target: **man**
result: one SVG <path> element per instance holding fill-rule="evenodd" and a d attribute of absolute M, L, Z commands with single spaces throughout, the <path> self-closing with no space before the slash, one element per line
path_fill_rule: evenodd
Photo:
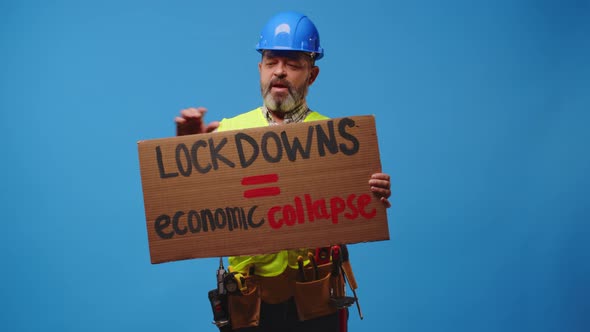
<path fill-rule="evenodd" d="M 272 17 L 262 31 L 256 50 L 262 54 L 262 59 L 258 65 L 263 106 L 229 119 L 224 119 L 220 122 L 205 123 L 204 116 L 207 111 L 204 107 L 183 109 L 175 120 L 177 127 L 177 135 L 186 135 L 273 125 L 277 125 L 326 119 L 326 117 L 309 109 L 306 102 L 308 89 L 318 77 L 319 69 L 314 62 L 322 58 L 324 52 L 320 45 L 319 34 L 314 24 L 304 15 L 292 12 L 283 12 Z M 239 297 L 233 305 L 230 298 L 230 313 L 233 327 L 238 331 L 340 331 L 338 315 L 335 309 L 328 308 L 318 317 L 302 321 L 298 315 L 301 304 L 293 300 L 292 279 L 297 268 L 297 260 L 305 250 L 287 250 L 265 255 L 230 257 L 229 262 L 234 271 L 246 272 L 253 269 L 256 276 L 261 276 L 261 293 L 250 300 L 248 296 Z M 388 199 L 390 195 L 390 177 L 383 173 L 374 173 L 368 181 L 369 188 L 386 206 L 391 207 Z M 243 312 L 253 312 L 252 317 L 238 318 Z M 260 310 L 250 310 L 254 306 L 260 306 Z"/>

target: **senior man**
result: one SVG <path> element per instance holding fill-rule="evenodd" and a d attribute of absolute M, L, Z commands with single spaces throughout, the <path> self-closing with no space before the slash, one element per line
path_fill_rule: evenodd
<path fill-rule="evenodd" d="M 293 12 L 282 12 L 272 17 L 263 28 L 256 49 L 262 56 L 261 61 L 258 65 L 263 105 L 251 111 L 217 122 L 205 123 L 204 117 L 207 110 L 203 107 L 183 109 L 175 119 L 178 135 L 194 134 L 277 125 L 328 119 L 327 117 L 309 109 L 306 100 L 309 87 L 314 83 L 320 71 L 315 62 L 324 56 L 324 51 L 320 44 L 319 34 L 314 24 L 307 16 Z M 232 270 L 244 273 L 252 272 L 259 277 L 258 284 L 261 290 L 238 297 L 230 297 L 230 314 L 232 326 L 235 331 L 307 331 L 338 332 L 346 329 L 346 320 L 338 316 L 347 312 L 330 307 L 329 302 L 314 304 L 315 308 L 308 308 L 313 314 L 302 320 L 297 311 L 308 310 L 301 304 L 296 302 L 293 296 L 293 286 L 299 257 L 308 257 L 303 250 L 284 250 L 279 252 L 262 255 L 229 257 L 229 262 Z M 387 207 L 391 207 L 388 199 L 390 195 L 390 176 L 384 173 L 374 173 L 368 181 L 368 189 Z"/>

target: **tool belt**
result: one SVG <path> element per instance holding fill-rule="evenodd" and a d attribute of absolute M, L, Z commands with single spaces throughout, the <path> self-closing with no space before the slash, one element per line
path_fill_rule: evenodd
<path fill-rule="evenodd" d="M 247 276 L 245 280 L 246 290 L 239 295 L 228 295 L 228 307 L 232 328 L 237 329 L 258 326 L 259 324 L 261 303 L 276 304 L 284 302 L 294 297 L 299 319 L 303 321 L 335 313 L 339 309 L 330 302 L 331 296 L 339 296 L 343 294 L 345 285 L 342 275 L 332 276 L 332 262 L 324 264 L 317 267 L 317 277 L 312 266 L 308 266 L 303 269 L 306 281 L 302 282 L 297 269 L 287 268 L 282 274 L 272 277 L 264 277 L 255 275 Z"/>

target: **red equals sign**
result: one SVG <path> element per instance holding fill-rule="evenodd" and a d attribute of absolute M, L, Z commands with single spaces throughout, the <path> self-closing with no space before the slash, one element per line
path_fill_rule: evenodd
<path fill-rule="evenodd" d="M 245 186 L 261 185 L 275 183 L 278 181 L 278 174 L 264 174 L 266 175 L 261 175 L 245 177 L 242 179 L 241 184 Z M 271 187 L 265 187 L 253 189 L 245 190 L 243 194 L 244 198 L 254 198 L 268 196 L 275 196 L 280 194 L 280 188 L 275 186 Z"/>

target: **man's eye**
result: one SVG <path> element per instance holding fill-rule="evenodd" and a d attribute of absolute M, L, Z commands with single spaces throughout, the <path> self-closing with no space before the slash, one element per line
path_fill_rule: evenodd
<path fill-rule="evenodd" d="M 302 66 L 297 63 L 289 63 L 287 64 L 291 69 L 295 69 L 296 70 L 302 68 Z"/>

